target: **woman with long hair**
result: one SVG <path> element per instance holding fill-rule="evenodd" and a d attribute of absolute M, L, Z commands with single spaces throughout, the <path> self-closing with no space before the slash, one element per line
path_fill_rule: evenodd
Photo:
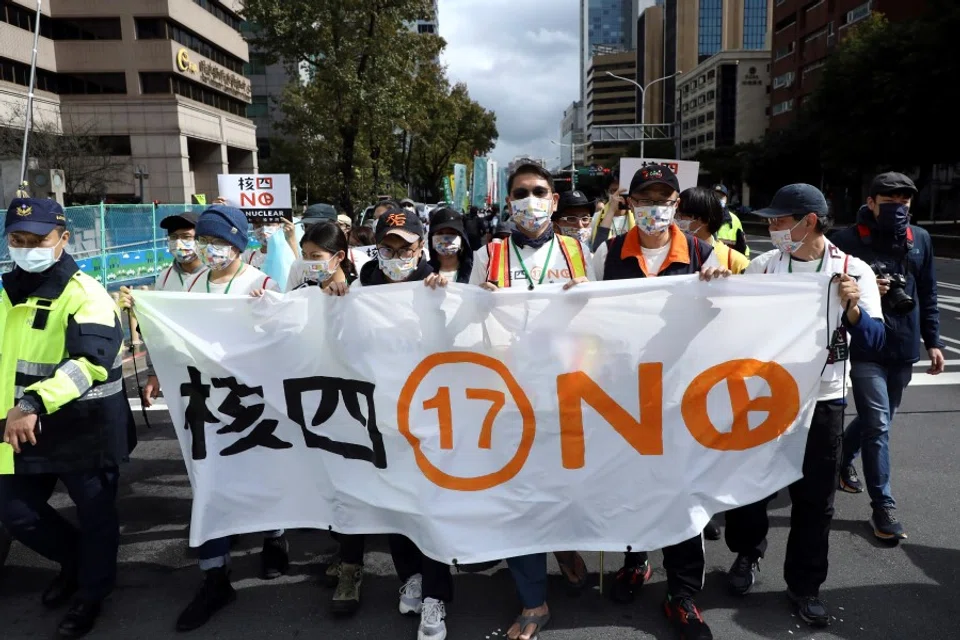
<path fill-rule="evenodd" d="M 464 229 L 461 215 L 450 208 L 441 208 L 431 213 L 428 240 L 428 245 L 430 250 L 428 262 L 434 270 L 450 282 L 469 283 L 473 262 L 473 251 Z"/>
<path fill-rule="evenodd" d="M 287 282 L 287 291 L 318 285 L 322 290 L 334 285 L 349 286 L 357 277 L 355 265 L 351 259 L 347 238 L 340 226 L 333 222 L 325 221 L 308 227 L 300 241 L 302 258 L 293 263 Z"/>

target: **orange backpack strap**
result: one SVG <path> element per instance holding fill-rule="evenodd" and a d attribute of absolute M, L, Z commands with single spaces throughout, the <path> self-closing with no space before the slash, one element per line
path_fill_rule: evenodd
<path fill-rule="evenodd" d="M 572 279 L 586 277 L 586 259 L 580 242 L 574 238 L 558 235 L 560 247 L 568 267 Z M 545 269 L 549 268 L 550 265 L 546 265 Z"/>

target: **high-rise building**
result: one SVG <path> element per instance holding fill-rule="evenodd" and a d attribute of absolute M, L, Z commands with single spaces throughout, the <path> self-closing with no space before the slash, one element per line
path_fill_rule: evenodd
<path fill-rule="evenodd" d="M 587 131 L 587 146 L 584 160 L 586 164 L 597 164 L 608 166 L 617 162 L 625 153 L 629 143 L 620 141 L 601 142 L 590 139 L 590 132 L 594 127 L 614 125 L 631 124 L 635 123 L 636 105 L 636 88 L 632 83 L 612 77 L 607 72 L 629 80 L 636 80 L 636 57 L 633 51 L 597 55 L 592 58 L 587 73 L 587 99 L 584 105 Z"/>
<path fill-rule="evenodd" d="M 189 202 L 192 194 L 216 194 L 219 173 L 255 171 L 258 166 L 255 124 L 245 115 L 251 100 L 251 83 L 243 74 L 249 50 L 241 34 L 240 0 L 127 0 L 123 2 L 76 0 L 43 5 L 36 89 L 36 115 L 67 134 L 80 125 L 86 135 L 97 135 L 130 170 L 119 172 L 106 195 L 117 200 L 139 198 L 169 202 Z M 30 67 L 36 4 L 31 0 L 0 0 L 0 126 L 22 127 Z M 142 194 L 136 185 L 133 167 L 142 166 L 150 173 Z"/>
<path fill-rule="evenodd" d="M 610 54 L 634 49 L 634 26 L 638 0 L 581 0 L 580 24 L 581 28 L 580 39 L 580 74 L 581 100 L 586 105 L 586 96 L 587 70 L 594 55 Z"/>
<path fill-rule="evenodd" d="M 579 101 L 574 101 L 564 112 L 561 123 L 560 140 L 561 145 L 560 154 L 560 170 L 569 170 L 574 167 L 584 166 L 584 143 L 585 135 L 583 129 L 584 116 L 583 111 L 583 104 Z"/>
<path fill-rule="evenodd" d="M 770 127 L 775 130 L 785 128 L 793 122 L 800 106 L 809 99 L 815 89 L 827 58 L 849 31 L 875 11 L 883 13 L 891 20 L 905 20 L 921 16 L 926 7 L 924 0 L 831 0 L 827 2 L 806 0 L 778 0 L 773 12 L 774 25 L 772 63 L 773 84 L 770 99 L 771 116 Z"/>
<path fill-rule="evenodd" d="M 664 82 L 656 82 L 663 77 L 665 47 L 664 36 L 664 7 L 659 5 L 647 8 L 637 20 L 637 34 L 636 65 L 638 82 L 648 88 L 643 92 L 637 91 L 636 123 L 659 124 L 673 121 L 664 119 L 665 111 L 673 111 L 664 107 Z"/>

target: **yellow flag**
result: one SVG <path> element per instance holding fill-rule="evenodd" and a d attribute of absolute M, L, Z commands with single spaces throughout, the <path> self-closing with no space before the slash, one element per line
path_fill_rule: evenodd
<path fill-rule="evenodd" d="M 8 443 L 0 443 L 0 475 L 10 475 L 14 474 L 14 450 Z"/>

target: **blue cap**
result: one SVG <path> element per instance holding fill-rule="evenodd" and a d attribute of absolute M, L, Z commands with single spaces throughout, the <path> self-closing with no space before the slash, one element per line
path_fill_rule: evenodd
<path fill-rule="evenodd" d="M 768 207 L 753 212 L 758 216 L 768 218 L 776 218 L 794 215 L 804 215 L 815 212 L 820 218 L 828 215 L 829 210 L 827 202 L 822 192 L 817 188 L 808 184 L 799 183 L 785 186 L 778 191 Z"/>
<path fill-rule="evenodd" d="M 5 233 L 21 231 L 43 236 L 49 234 L 55 227 L 66 227 L 66 219 L 64 211 L 57 201 L 50 199 L 26 198 L 17 198 L 12 201 L 7 211 L 5 222 Z"/>
<path fill-rule="evenodd" d="M 722 184 L 716 184 L 713 189 L 717 192 L 720 193 L 725 197 L 729 195 L 727 187 Z"/>
<path fill-rule="evenodd" d="M 312 223 L 324 220 L 328 220 L 336 223 L 338 214 L 334 206 L 329 204 L 321 203 L 317 203 L 309 206 L 306 210 L 303 217 L 304 222 L 308 220 Z"/>
<path fill-rule="evenodd" d="M 215 205 L 205 210 L 198 219 L 195 232 L 197 237 L 207 236 L 223 240 L 234 246 L 241 252 L 245 251 L 249 240 L 248 233 L 248 222 L 243 211 L 237 208 L 223 205 Z"/>

